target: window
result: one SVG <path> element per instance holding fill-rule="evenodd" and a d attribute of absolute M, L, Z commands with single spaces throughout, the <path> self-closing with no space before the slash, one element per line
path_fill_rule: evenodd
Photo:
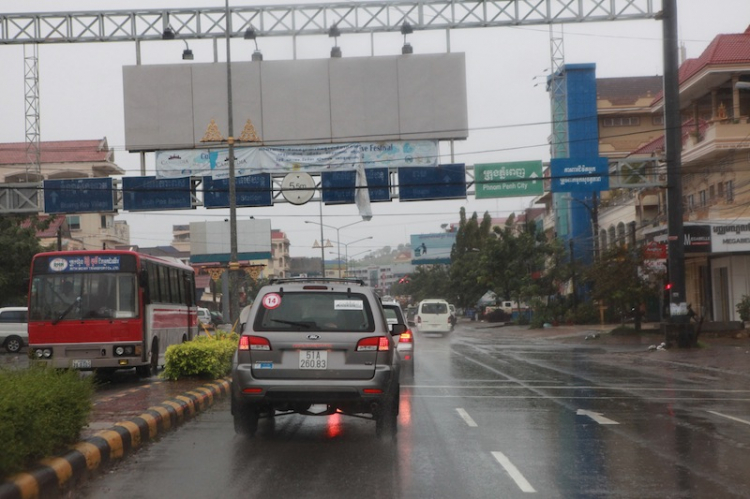
<path fill-rule="evenodd" d="M 724 195 L 724 184 L 720 182 L 720 183 L 717 184 L 717 196 L 719 197 L 723 197 Z"/>
<path fill-rule="evenodd" d="M 637 126 L 640 125 L 640 118 L 635 116 L 629 117 L 625 116 L 623 117 L 614 117 L 602 118 L 601 123 L 603 127 L 633 126 Z"/>
<path fill-rule="evenodd" d="M 659 126 L 663 126 L 664 124 L 664 118 L 663 114 L 661 115 L 656 115 L 651 118 L 652 125 Z"/>
<path fill-rule="evenodd" d="M 687 208 L 688 210 L 692 210 L 695 209 L 695 198 L 693 194 L 691 194 L 687 196 Z"/>
<path fill-rule="evenodd" d="M 68 225 L 71 230 L 80 230 L 81 228 L 80 220 L 80 216 L 76 215 L 70 215 L 72 216 L 67 216 L 66 218 Z"/>
<path fill-rule="evenodd" d="M 702 207 L 706 207 L 708 203 L 707 202 L 707 192 L 706 190 L 702 190 L 700 191 L 699 192 L 699 206 Z"/>
<path fill-rule="evenodd" d="M 716 192 L 715 185 L 711 185 L 709 188 L 709 199 L 712 200 L 715 198 L 716 194 Z"/>
<path fill-rule="evenodd" d="M 727 202 L 733 202 L 734 198 L 733 191 L 733 181 L 729 181 L 725 182 L 725 186 L 726 198 Z"/>

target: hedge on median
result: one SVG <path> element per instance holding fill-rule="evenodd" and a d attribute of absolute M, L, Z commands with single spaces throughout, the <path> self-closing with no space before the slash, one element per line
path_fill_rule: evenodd
<path fill-rule="evenodd" d="M 228 333 L 218 329 L 212 336 L 200 336 L 191 341 L 169 346 L 165 354 L 165 366 L 162 376 L 169 380 L 175 380 L 186 377 L 203 377 L 211 379 L 218 379 L 230 373 L 233 355 L 238 345 L 239 336 L 235 333 Z"/>
<path fill-rule="evenodd" d="M 77 440 L 83 427 L 87 425 L 92 406 L 93 386 L 92 377 L 81 377 L 78 372 L 58 370 L 36 366 L 23 370 L 0 370 L 0 481 L 39 459 L 54 454 Z"/>

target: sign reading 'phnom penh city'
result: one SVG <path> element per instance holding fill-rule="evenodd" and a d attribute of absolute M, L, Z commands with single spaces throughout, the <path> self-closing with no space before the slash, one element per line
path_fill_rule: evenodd
<path fill-rule="evenodd" d="M 475 178 L 475 195 L 477 199 L 488 198 L 534 196 L 543 194 L 542 161 L 530 161 L 484 164 L 474 164 Z"/>
<path fill-rule="evenodd" d="M 604 191 L 609 189 L 609 182 L 608 159 L 601 157 L 591 158 L 553 158 L 550 163 L 551 187 L 551 192 L 581 192 Z"/>

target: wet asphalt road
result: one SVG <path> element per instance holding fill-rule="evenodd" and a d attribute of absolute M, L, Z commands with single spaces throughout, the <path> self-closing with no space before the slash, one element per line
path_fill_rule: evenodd
<path fill-rule="evenodd" d="M 416 336 L 416 366 L 414 378 L 402 380 L 398 441 L 378 441 L 372 421 L 338 416 L 318 417 L 286 416 L 262 423 L 254 439 L 235 436 L 227 399 L 83 485 L 73 496 L 87 498 L 236 498 L 243 497 L 334 498 L 515 498 L 519 497 L 580 498 L 618 497 L 629 498 L 725 498 L 750 496 L 750 378 L 722 369 L 696 370 L 678 362 L 643 366 L 637 359 L 622 363 L 623 352 L 591 344 L 551 342 L 525 335 L 522 328 L 491 328 L 479 323 L 462 323 L 449 337 Z"/>

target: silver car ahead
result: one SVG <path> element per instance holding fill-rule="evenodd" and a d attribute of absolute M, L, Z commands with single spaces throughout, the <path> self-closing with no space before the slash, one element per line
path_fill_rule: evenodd
<path fill-rule="evenodd" d="M 395 436 L 399 401 L 399 360 L 396 350 L 396 344 L 405 327 L 401 325 L 388 326 L 379 300 L 373 290 L 360 281 L 341 279 L 306 279 L 277 279 L 260 289 L 240 338 L 232 369 L 231 409 L 236 433 L 251 435 L 257 432 L 259 418 L 295 413 L 306 415 L 330 415 L 336 413 L 369 417 L 375 420 L 377 435 Z"/>

